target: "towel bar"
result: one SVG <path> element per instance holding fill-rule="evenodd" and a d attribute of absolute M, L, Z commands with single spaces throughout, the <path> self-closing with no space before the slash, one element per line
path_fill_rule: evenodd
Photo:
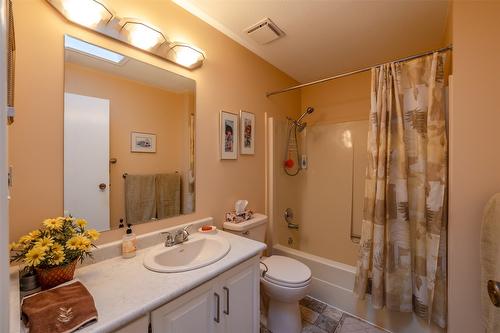
<path fill-rule="evenodd" d="M 128 173 L 125 173 L 121 176 L 124 178 L 126 178 L 128 175 Z M 178 174 L 179 172 L 180 171 L 176 171 L 174 172 Z"/>

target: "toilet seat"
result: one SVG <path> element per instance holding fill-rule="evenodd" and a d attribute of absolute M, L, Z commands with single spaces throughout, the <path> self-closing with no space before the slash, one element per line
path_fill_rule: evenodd
<path fill-rule="evenodd" d="M 266 281 L 280 286 L 291 288 L 300 288 L 309 285 L 311 280 L 311 271 L 306 265 L 294 259 L 288 257 L 276 255 L 261 259 L 262 261 L 267 268 L 267 272 L 262 276 Z"/>

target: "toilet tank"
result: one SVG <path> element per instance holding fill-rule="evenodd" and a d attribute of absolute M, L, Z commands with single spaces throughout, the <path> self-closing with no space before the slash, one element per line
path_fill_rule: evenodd
<path fill-rule="evenodd" d="M 253 218 L 246 221 L 240 223 L 224 222 L 223 225 L 223 230 L 229 232 L 264 243 L 265 242 L 265 238 L 268 219 L 266 215 L 255 213 Z"/>

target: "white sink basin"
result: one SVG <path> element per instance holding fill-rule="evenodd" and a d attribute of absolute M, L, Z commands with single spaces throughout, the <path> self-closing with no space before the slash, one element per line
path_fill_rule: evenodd
<path fill-rule="evenodd" d="M 152 248 L 144 257 L 144 266 L 152 271 L 161 272 L 181 272 L 195 269 L 206 266 L 219 260 L 225 256 L 230 251 L 230 244 L 228 240 L 217 234 L 208 234 L 196 233 L 189 236 L 189 240 L 181 244 L 175 245 L 171 247 L 165 247 L 163 243 Z"/>

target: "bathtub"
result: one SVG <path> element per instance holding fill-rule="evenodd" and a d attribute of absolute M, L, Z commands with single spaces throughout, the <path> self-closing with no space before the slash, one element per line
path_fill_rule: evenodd
<path fill-rule="evenodd" d="M 405 313 L 390 311 L 386 309 L 376 310 L 371 307 L 369 301 L 369 295 L 365 301 L 358 301 L 352 292 L 354 284 L 356 269 L 355 267 L 317 256 L 281 245 L 274 245 L 272 249 L 272 254 L 287 256 L 300 261 L 308 266 L 312 272 L 312 276 L 311 289 L 309 295 L 319 300 L 329 304 L 345 312 L 374 324 L 395 333 L 420 333 L 424 332 L 435 333 L 447 332 L 434 324 L 427 324 L 425 320 L 420 319 L 411 313 Z"/>

